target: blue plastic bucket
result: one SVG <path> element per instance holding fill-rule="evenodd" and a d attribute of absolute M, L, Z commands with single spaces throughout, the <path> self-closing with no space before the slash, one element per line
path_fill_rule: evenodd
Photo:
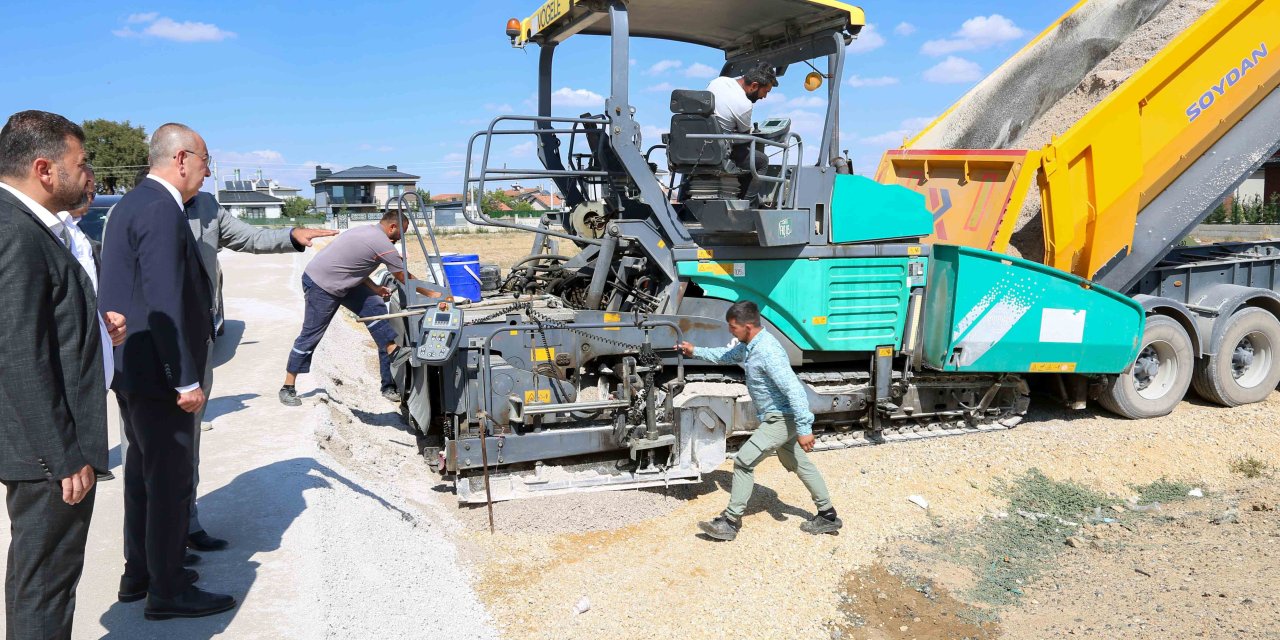
<path fill-rule="evenodd" d="M 452 291 L 453 296 L 457 299 L 465 298 L 470 301 L 478 301 L 481 297 L 481 280 L 479 272 L 479 256 L 475 254 L 443 255 L 442 259 L 444 274 Z"/>

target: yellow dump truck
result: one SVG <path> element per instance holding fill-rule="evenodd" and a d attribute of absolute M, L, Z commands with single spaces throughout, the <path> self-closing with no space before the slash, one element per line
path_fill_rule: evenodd
<path fill-rule="evenodd" d="M 1083 75 L 1067 77 L 1047 68 L 1079 50 L 1081 23 L 1122 21 L 1099 14 L 1127 3 L 1080 2 L 919 134 L 885 155 L 875 174 L 880 182 L 902 185 L 922 193 L 935 218 L 933 241 L 1006 252 L 1030 188 L 1039 189 L 1040 217 L 1022 232 L 1042 234 L 1043 255 L 1021 255 L 1134 297 L 1150 315 L 1175 319 L 1177 327 L 1146 339 L 1135 369 L 1148 368 L 1180 397 L 1191 384 L 1206 399 L 1229 407 L 1263 399 L 1280 383 L 1280 280 L 1280 242 L 1235 243 L 1192 247 L 1179 246 L 1189 233 L 1280 147 L 1280 35 L 1280 0 L 1223 0 L 1203 14 L 1066 131 L 1039 149 L 1005 148 L 1021 126 L 1047 108 L 1045 97 L 1018 94 L 1044 89 L 1031 79 L 1057 76 L 1062 92 L 1073 90 Z M 1150 3 L 1130 2 L 1137 11 L 1151 11 Z M 993 148 L 940 148 L 958 143 Z M 989 108 L 997 103 L 1013 105 L 1013 110 Z M 1125 407 L 1107 407 L 1126 415 Z"/>

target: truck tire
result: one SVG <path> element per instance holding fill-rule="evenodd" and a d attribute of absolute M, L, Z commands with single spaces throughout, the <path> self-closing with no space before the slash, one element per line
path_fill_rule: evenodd
<path fill-rule="evenodd" d="M 1156 315 L 1147 317 L 1139 356 L 1128 371 L 1113 377 L 1098 398 L 1100 404 L 1110 412 L 1129 419 L 1153 418 L 1169 414 L 1183 398 L 1191 383 L 1194 361 L 1192 344 L 1189 336 L 1180 324 L 1171 318 Z"/>
<path fill-rule="evenodd" d="M 1207 400 L 1224 406 L 1231 407 L 1262 401 L 1275 389 L 1280 381 L 1280 322 L 1270 312 L 1257 308 L 1244 308 L 1231 316 L 1214 354 L 1202 358 L 1196 367 L 1193 383 L 1198 394 Z"/>

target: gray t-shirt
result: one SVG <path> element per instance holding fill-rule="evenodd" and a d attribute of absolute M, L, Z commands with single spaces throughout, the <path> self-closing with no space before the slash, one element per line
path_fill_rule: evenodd
<path fill-rule="evenodd" d="M 385 264 L 392 273 L 403 272 L 404 265 L 396 249 L 378 223 L 348 230 L 342 233 L 312 259 L 304 271 L 320 288 L 337 297 L 342 297 L 359 285 L 376 270 L 380 264 Z"/>

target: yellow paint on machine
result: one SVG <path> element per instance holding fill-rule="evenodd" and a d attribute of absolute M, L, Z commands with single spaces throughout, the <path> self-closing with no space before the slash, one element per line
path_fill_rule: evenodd
<path fill-rule="evenodd" d="M 1028 371 L 1034 373 L 1073 373 L 1076 369 L 1077 363 L 1073 362 L 1032 362 Z"/>
<path fill-rule="evenodd" d="M 702 260 L 708 260 L 713 259 L 714 255 L 713 251 L 709 249 L 697 249 L 697 259 Z"/>
<path fill-rule="evenodd" d="M 894 348 L 891 346 L 883 346 L 877 348 L 877 357 L 893 357 Z"/>
<path fill-rule="evenodd" d="M 548 389 L 542 389 L 540 390 L 528 390 L 524 392 L 524 400 L 525 404 L 534 404 L 536 403 L 547 404 L 551 402 L 551 391 Z"/>
<path fill-rule="evenodd" d="M 1280 43 L 1275 25 L 1280 25 L 1280 0 L 1221 0 L 1105 99 L 1043 151 L 1041 184 L 1047 265 L 1091 279 L 1118 254 L 1128 254 L 1136 222 L 1143 209 L 1280 84 Z M 1196 112 L 1198 99 L 1209 103 L 1212 109 Z M 1170 228 L 1170 235 L 1183 231 Z"/>
<path fill-rule="evenodd" d="M 603 318 L 604 322 L 611 323 L 620 322 L 621 320 L 620 314 L 616 313 L 604 313 Z M 620 330 L 620 327 L 605 327 L 604 330 L 611 331 L 616 331 Z"/>
<path fill-rule="evenodd" d="M 546 348 L 533 348 L 531 358 L 533 362 L 550 362 L 554 360 L 556 353 L 554 347 L 548 347 Z"/>
<path fill-rule="evenodd" d="M 711 262 L 707 263 L 699 263 L 697 268 L 699 273 L 708 273 L 716 275 L 731 276 L 734 274 L 733 263 L 718 263 Z"/>
<path fill-rule="evenodd" d="M 814 316 L 812 319 L 812 324 L 816 326 L 817 325 L 824 325 L 828 324 L 828 316 Z"/>

